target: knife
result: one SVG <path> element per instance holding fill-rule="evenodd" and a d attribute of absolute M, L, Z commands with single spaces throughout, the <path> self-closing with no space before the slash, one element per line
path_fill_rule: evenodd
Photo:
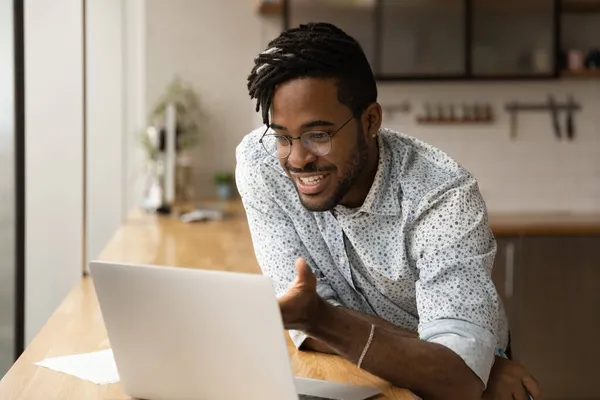
<path fill-rule="evenodd" d="M 572 96 L 569 96 L 568 104 L 567 108 L 566 127 L 566 133 L 567 137 L 569 140 L 573 140 L 575 135 L 575 129 L 573 117 L 573 112 L 574 102 Z"/>
<path fill-rule="evenodd" d="M 559 140 L 560 140 L 562 135 L 558 118 L 558 110 L 556 102 L 553 96 L 549 94 L 548 102 L 549 100 L 549 107 L 550 107 L 552 123 L 553 123 L 554 133 Z"/>

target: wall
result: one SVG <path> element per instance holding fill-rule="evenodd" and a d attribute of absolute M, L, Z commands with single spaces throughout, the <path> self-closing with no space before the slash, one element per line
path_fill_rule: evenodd
<path fill-rule="evenodd" d="M 28 344 L 81 276 L 83 240 L 83 74 L 82 2 L 73 0 L 27 0 L 25 4 L 25 42 L 26 180 L 26 213 L 25 339 Z"/>
<path fill-rule="evenodd" d="M 411 101 L 413 109 L 411 114 L 393 114 L 384 116 L 385 124 L 389 127 L 419 138 L 445 151 L 476 175 L 490 212 L 581 211 L 600 211 L 600 93 L 600 81 L 567 81 L 548 83 L 525 82 L 521 83 L 409 84 L 395 84 L 380 85 L 380 100 L 382 104 L 398 104 L 407 99 Z M 503 108 L 505 103 L 515 100 L 527 102 L 545 102 L 550 92 L 560 101 L 565 101 L 570 93 L 584 108 L 575 115 L 577 132 L 574 142 L 555 140 L 549 113 L 524 113 L 517 116 L 517 138 L 513 142 L 509 136 L 509 115 Z M 495 109 L 497 121 L 491 126 L 460 126 L 430 127 L 416 124 L 415 117 L 423 113 L 422 104 L 426 101 L 455 103 L 489 102 Z M 559 118 L 564 131 L 564 115 Z"/>
<path fill-rule="evenodd" d="M 105 246 L 123 220 L 125 212 L 124 175 L 125 150 L 124 145 L 124 64 L 123 28 L 124 16 L 123 10 L 124 6 L 122 0 L 86 0 L 86 201 L 86 228 L 87 260 L 96 258 Z"/>
<path fill-rule="evenodd" d="M 143 191 L 143 163 L 144 155 L 139 144 L 139 134 L 146 125 L 146 66 L 145 62 L 146 40 L 146 0 L 129 0 L 122 3 L 124 7 L 124 38 L 123 42 L 124 50 L 124 122 L 123 141 L 124 151 L 124 175 L 125 207 L 126 213 L 139 206 L 140 199 Z"/>
<path fill-rule="evenodd" d="M 192 83 L 199 96 L 207 122 L 203 125 L 201 146 L 194 153 L 195 182 L 198 197 L 213 196 L 212 175 L 219 170 L 233 171 L 235 164 L 235 148 L 243 136 L 257 125 L 253 105 L 247 93 L 246 79 L 253 65 L 253 59 L 262 48 L 262 20 L 256 13 L 256 3 L 252 1 L 225 0 L 215 1 L 173 0 L 168 2 L 160 0 L 147 0 L 146 73 L 147 107 L 149 111 L 175 74 Z"/>
<path fill-rule="evenodd" d="M 97 258 L 115 232 L 133 208 L 139 205 L 142 188 L 142 156 L 138 136 L 145 123 L 145 67 L 144 63 L 145 19 L 144 0 L 86 0 L 86 154 L 86 195 L 87 261 Z"/>

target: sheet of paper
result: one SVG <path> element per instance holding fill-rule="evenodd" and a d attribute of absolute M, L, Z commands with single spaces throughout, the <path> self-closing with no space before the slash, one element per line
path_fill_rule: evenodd
<path fill-rule="evenodd" d="M 90 381 L 96 384 L 107 384 L 114 383 L 119 381 L 119 377 L 113 354 L 112 349 L 102 350 L 102 351 L 51 358 L 47 358 L 35 364 L 46 368 L 68 374 L 84 380 Z"/>

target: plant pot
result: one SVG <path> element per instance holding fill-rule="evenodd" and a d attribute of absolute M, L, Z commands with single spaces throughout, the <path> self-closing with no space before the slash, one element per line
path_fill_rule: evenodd
<path fill-rule="evenodd" d="M 220 184 L 216 185 L 216 191 L 218 199 L 222 201 L 226 201 L 231 199 L 232 195 L 233 189 L 231 184 Z"/>

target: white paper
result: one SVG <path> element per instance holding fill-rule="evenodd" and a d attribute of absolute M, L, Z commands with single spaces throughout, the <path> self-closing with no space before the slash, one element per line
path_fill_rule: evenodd
<path fill-rule="evenodd" d="M 102 350 L 103 351 L 51 358 L 47 358 L 34 364 L 56 371 L 71 375 L 83 380 L 87 380 L 99 385 L 114 383 L 119 381 L 119 377 L 113 354 L 112 349 Z"/>

